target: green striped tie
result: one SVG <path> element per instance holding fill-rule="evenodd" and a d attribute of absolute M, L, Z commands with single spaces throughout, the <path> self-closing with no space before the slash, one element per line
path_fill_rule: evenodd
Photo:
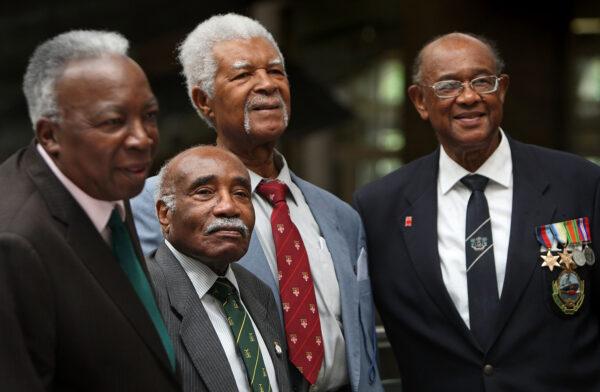
<path fill-rule="evenodd" d="M 210 290 L 209 293 L 222 303 L 223 309 L 244 363 L 247 373 L 250 386 L 254 392 L 266 392 L 271 391 L 269 380 L 252 323 L 248 315 L 240 301 L 235 288 L 226 278 L 218 278 Z"/>
<path fill-rule="evenodd" d="M 157 306 L 148 280 L 142 269 L 127 230 L 119 215 L 117 208 L 115 208 L 111 215 L 108 225 L 111 231 L 113 250 L 114 254 L 148 313 L 159 336 L 166 352 L 170 363 L 173 370 L 175 370 L 176 362 L 174 350 L 165 325 Z"/>

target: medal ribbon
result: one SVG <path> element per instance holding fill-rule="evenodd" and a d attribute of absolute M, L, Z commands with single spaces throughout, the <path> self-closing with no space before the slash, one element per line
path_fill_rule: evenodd
<path fill-rule="evenodd" d="M 591 238 L 589 224 L 589 220 L 588 216 L 583 218 L 578 218 L 577 221 L 577 225 L 580 236 L 581 239 L 583 243 L 587 243 L 591 242 Z"/>
<path fill-rule="evenodd" d="M 564 221 L 564 225 L 565 224 L 568 237 L 569 243 L 576 244 L 577 244 L 581 243 L 579 235 L 577 228 L 578 227 L 576 218 L 575 220 Z"/>
<path fill-rule="evenodd" d="M 536 227 L 536 235 L 538 242 L 542 245 L 546 247 L 546 250 L 551 250 L 553 246 L 554 238 L 550 225 L 540 226 Z"/>
<path fill-rule="evenodd" d="M 554 223 L 550 225 L 555 237 L 558 241 L 563 247 L 567 245 L 568 241 L 567 231 L 564 224 L 566 222 L 557 222 L 559 223 Z"/>

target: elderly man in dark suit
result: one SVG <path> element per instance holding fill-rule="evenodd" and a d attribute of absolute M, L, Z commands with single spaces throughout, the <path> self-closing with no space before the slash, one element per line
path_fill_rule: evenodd
<path fill-rule="evenodd" d="M 72 31 L 55 37 L 38 47 L 29 62 L 23 86 L 35 132 L 35 140 L 0 165 L 0 186 L 3 192 L 0 208 L 0 384 L 3 391 L 179 391 L 175 373 L 175 355 L 149 283 L 127 200 L 141 191 L 158 143 L 156 118 L 158 106 L 144 73 L 126 54 L 128 42 L 116 32 Z"/>
<path fill-rule="evenodd" d="M 254 223 L 254 211 L 252 206 L 250 180 L 244 165 L 235 155 L 219 147 L 202 146 L 189 149 L 174 157 L 160 172 L 156 206 L 157 213 L 165 239 L 156 251 L 149 256 L 148 265 L 157 293 L 159 306 L 174 344 L 185 391 L 227 392 L 232 391 L 291 391 L 288 373 L 285 335 L 280 325 L 277 306 L 268 286 L 244 268 L 234 263 L 247 252 Z"/>
<path fill-rule="evenodd" d="M 488 41 L 472 35 L 455 33 L 436 38 L 422 49 L 415 63 L 414 83 L 407 92 L 422 119 L 430 122 L 441 145 L 435 152 L 413 162 L 357 192 L 354 201 L 365 224 L 375 298 L 401 370 L 404 391 L 536 391 L 600 391 L 600 350 L 599 273 L 593 255 L 599 248 L 590 240 L 600 232 L 600 167 L 574 155 L 524 144 L 510 138 L 500 127 L 509 79 L 497 52 Z"/>

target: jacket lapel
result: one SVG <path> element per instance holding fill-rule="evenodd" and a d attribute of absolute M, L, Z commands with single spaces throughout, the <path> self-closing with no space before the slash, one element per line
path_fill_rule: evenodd
<path fill-rule="evenodd" d="M 147 312 L 124 273 L 121 269 L 111 250 L 82 209 L 51 171 L 32 145 L 27 152 L 25 159 L 30 160 L 24 164 L 28 167 L 29 175 L 44 196 L 49 210 L 55 218 L 63 223 L 66 227 L 66 239 L 73 250 L 74 254 L 81 259 L 83 263 L 137 332 L 142 339 L 171 375 L 173 374 L 168 359 L 158 335 Z M 128 211 L 127 223 L 131 230 L 132 225 L 130 211 Z M 147 273 L 143 259 L 140 259 L 144 270 Z M 132 234 L 135 243 L 137 236 Z"/>
<path fill-rule="evenodd" d="M 397 224 L 406 243 L 411 262 L 421 282 L 433 301 L 447 318 L 473 345 L 478 346 L 457 310 L 448 293 L 441 274 L 440 260 L 438 252 L 437 225 L 437 178 L 439 166 L 439 149 L 423 162 L 421 167 L 414 173 L 411 186 L 406 188 L 406 195 L 408 207 L 399 206 L 396 216 L 398 220 Z M 412 225 L 406 225 L 405 220 L 409 216 L 412 220 Z"/>
<path fill-rule="evenodd" d="M 535 227 L 544 224 L 550 223 L 556 207 L 555 203 L 544 196 L 550 184 L 544 173 L 537 171 L 536 158 L 527 146 L 509 138 L 513 163 L 513 200 L 510 235 L 505 278 L 500 301 L 500 306 L 496 329 L 496 337 L 498 336 L 518 303 L 539 261 L 539 245 L 535 237 Z"/>
<path fill-rule="evenodd" d="M 341 301 L 342 322 L 344 327 L 344 338 L 346 342 L 346 356 L 348 360 L 348 369 L 351 385 L 359 385 L 360 373 L 360 345 L 348 343 L 360 341 L 359 302 L 358 294 L 359 290 L 355 272 L 357 259 L 351 260 L 347 244 L 342 235 L 335 216 L 332 212 L 332 207 L 315 189 L 313 185 L 308 183 L 291 173 L 291 179 L 301 190 L 325 241 L 332 258 L 336 276 L 339 286 Z"/>
<path fill-rule="evenodd" d="M 186 353 L 198 374 L 206 386 L 208 390 L 218 392 L 237 391 L 235 380 L 223 348 L 203 305 L 187 275 L 172 253 L 171 253 L 163 242 L 156 252 L 155 260 L 164 273 L 169 302 L 172 310 L 180 320 L 180 325 L 178 333 Z"/>

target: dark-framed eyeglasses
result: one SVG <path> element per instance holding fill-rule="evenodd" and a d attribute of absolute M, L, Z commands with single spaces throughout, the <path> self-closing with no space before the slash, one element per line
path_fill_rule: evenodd
<path fill-rule="evenodd" d="M 465 88 L 465 84 L 468 84 L 471 89 L 478 94 L 489 94 L 497 91 L 499 84 L 499 80 L 503 78 L 502 76 L 489 75 L 491 76 L 483 76 L 475 78 L 467 82 L 463 82 L 456 80 L 445 80 L 439 81 L 431 85 L 425 86 L 433 89 L 435 95 L 439 98 L 445 99 L 448 98 L 454 98 L 462 94 Z"/>

